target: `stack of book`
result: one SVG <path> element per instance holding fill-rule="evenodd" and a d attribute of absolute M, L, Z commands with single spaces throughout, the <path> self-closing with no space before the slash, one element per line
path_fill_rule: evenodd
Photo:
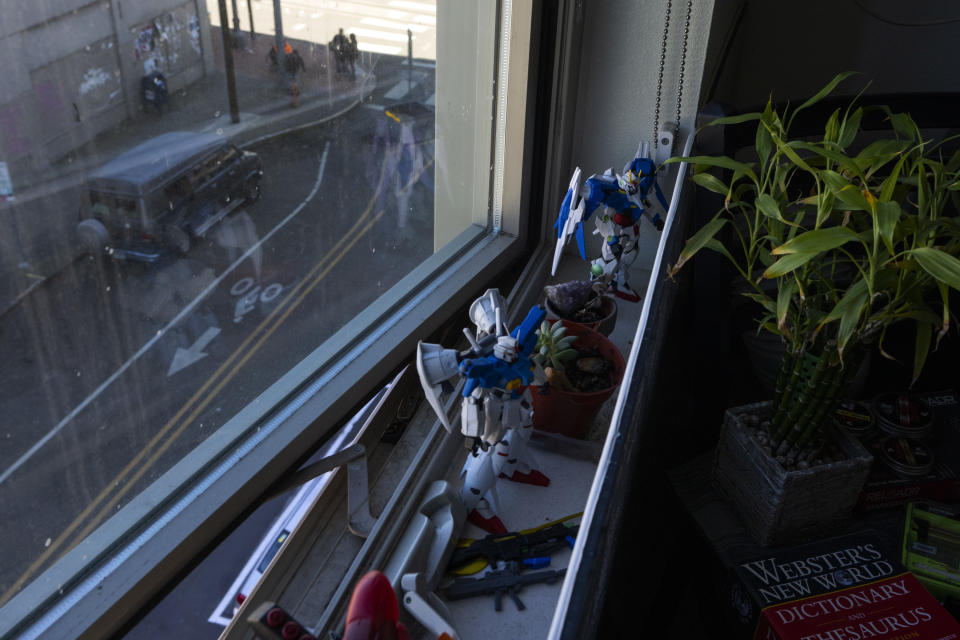
<path fill-rule="evenodd" d="M 740 622 L 754 628 L 754 639 L 773 640 L 814 640 L 919 639 L 942 640 L 960 638 L 960 625 L 897 558 L 886 552 L 876 531 L 864 531 L 797 546 L 770 550 L 754 558 L 736 563 L 729 585 L 729 600 Z"/>

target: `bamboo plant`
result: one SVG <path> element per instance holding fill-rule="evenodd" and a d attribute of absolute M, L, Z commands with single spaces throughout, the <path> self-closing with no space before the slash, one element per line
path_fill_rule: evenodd
<path fill-rule="evenodd" d="M 672 157 L 668 162 L 687 161 L 695 165 L 693 182 L 724 197 L 723 208 L 688 240 L 676 264 L 670 268 L 671 277 L 702 248 L 719 252 L 733 264 L 744 286 L 744 293 L 763 309 L 758 328 L 780 336 L 786 349 L 775 388 L 768 436 L 774 453 L 792 458 L 808 454 L 821 439 L 821 426 L 867 349 L 876 347 L 885 358 L 884 341 L 889 326 L 903 321 L 915 324 L 914 382 L 923 368 L 928 353 L 950 329 L 949 288 L 960 289 L 960 224 L 957 219 L 956 192 L 960 187 L 960 152 L 944 159 L 942 143 L 925 140 L 910 115 L 881 107 L 860 107 L 856 98 L 830 115 L 818 140 L 791 138 L 790 129 L 796 115 L 829 95 L 850 73 L 842 73 L 800 106 L 780 112 L 769 101 L 763 111 L 715 120 L 706 126 L 757 122 L 753 158 L 742 160 L 724 156 Z M 887 128 L 881 138 L 864 145 L 861 123 L 879 114 Z M 723 178 L 709 171 L 715 169 L 726 170 Z"/>

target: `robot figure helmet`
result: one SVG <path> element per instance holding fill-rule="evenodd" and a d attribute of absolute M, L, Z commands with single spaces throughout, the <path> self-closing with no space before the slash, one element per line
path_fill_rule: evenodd
<path fill-rule="evenodd" d="M 624 168 L 624 174 L 634 173 L 638 182 L 642 179 L 652 177 L 655 172 L 655 166 L 651 158 L 637 156 L 630 161 Z"/>
<path fill-rule="evenodd" d="M 630 195 L 634 194 L 639 190 L 640 175 L 631 170 L 627 170 L 623 175 L 619 175 L 618 180 L 620 188 Z"/>

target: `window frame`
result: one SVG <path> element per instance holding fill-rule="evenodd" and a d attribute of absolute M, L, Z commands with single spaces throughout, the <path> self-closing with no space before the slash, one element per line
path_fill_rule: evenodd
<path fill-rule="evenodd" d="M 367 324 L 344 327 L 297 364 L 170 470 L 20 591 L 0 609 L 0 637 L 105 637 L 118 631 L 228 529 L 295 463 L 333 431 L 414 349 L 418 339 L 439 328 L 453 311 L 469 302 L 493 276 L 515 264 L 525 253 L 531 185 L 522 179 L 530 171 L 534 125 L 533 92 L 538 74 L 530 68 L 538 26 L 534 18 L 539 1 L 483 0 L 482 6 L 495 7 L 498 20 L 509 14 L 509 84 L 501 115 L 491 119 L 493 126 L 450 130 L 451 147 L 468 148 L 476 160 L 477 140 L 490 135 L 490 164 L 498 151 L 504 160 L 498 176 L 487 173 L 487 182 L 466 184 L 474 193 L 469 211 L 473 223 L 366 309 Z M 492 229 L 490 181 L 501 182 L 502 225 Z M 488 95 L 491 78 L 475 75 L 473 97 Z M 488 42 L 491 59 L 504 43 L 495 37 Z M 437 217 L 456 204 L 450 199 L 435 212 Z M 497 91 L 489 95 L 491 114 L 496 105 Z M 494 150 L 495 138 L 504 146 Z"/>

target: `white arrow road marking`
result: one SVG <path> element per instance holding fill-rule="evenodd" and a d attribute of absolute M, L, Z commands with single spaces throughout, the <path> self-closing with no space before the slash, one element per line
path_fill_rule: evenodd
<path fill-rule="evenodd" d="M 187 349 L 178 347 L 171 363 L 168 373 L 168 377 L 180 370 L 185 368 L 205 357 L 207 355 L 203 350 L 220 332 L 219 327 L 209 327 L 197 340 L 194 344 Z"/>
<path fill-rule="evenodd" d="M 310 193 L 292 212 L 226 269 L 174 318 L 109 377 L 95 390 L 68 414 L 53 428 L 39 440 L 13 464 L 0 475 L 0 485 L 6 480 L 42 447 L 54 437 L 77 415 L 127 370 L 135 362 L 149 350 L 167 332 L 184 318 L 232 272 L 262 245 L 291 220 L 299 214 L 314 197 L 318 191 L 322 181 L 330 143 L 327 142 L 321 157 L 316 181 Z"/>

